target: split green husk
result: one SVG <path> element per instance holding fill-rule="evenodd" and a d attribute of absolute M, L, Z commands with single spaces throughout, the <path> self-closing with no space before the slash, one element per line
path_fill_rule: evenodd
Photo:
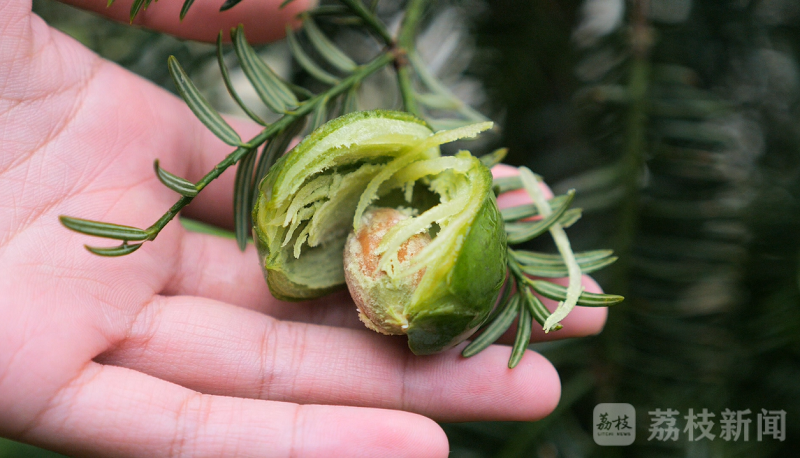
<path fill-rule="evenodd" d="M 366 209 L 387 207 L 401 209 L 408 217 L 391 228 L 377 247 L 378 267 L 382 274 L 378 281 L 369 281 L 353 270 L 364 282 L 351 281 L 350 289 L 385 299 L 373 302 L 375 307 L 402 309 L 401 328 L 408 335 L 410 348 L 417 354 L 429 354 L 449 348 L 469 337 L 485 321 L 493 307 L 506 276 L 506 234 L 492 188 L 492 173 L 476 158 L 465 151 L 451 157 L 441 157 L 438 146 L 444 143 L 473 136 L 491 127 L 491 123 L 483 123 L 434 134 L 424 122 L 403 112 L 374 111 L 354 113 L 337 119 L 319 128 L 279 161 L 262 182 L 254 213 L 254 236 L 271 293 L 281 299 L 300 300 L 318 297 L 345 286 L 344 245 L 350 231 L 358 230 Z M 432 241 L 410 259 L 398 260 L 399 249 L 409 238 L 422 233 L 430 235 Z M 403 279 L 425 270 L 416 286 L 403 294 L 393 296 Z M 370 326 L 384 333 L 390 325 L 378 322 Z M 382 311 L 372 316 L 387 316 Z"/>
<path fill-rule="evenodd" d="M 535 204 L 499 211 L 493 188 L 497 184 L 484 162 L 496 162 L 497 158 L 479 159 L 464 150 L 449 158 L 440 155 L 439 145 L 476 135 L 492 126 L 488 122 L 436 133 L 423 121 L 405 112 L 376 111 L 353 113 L 333 120 L 316 130 L 276 163 L 261 183 L 253 215 L 255 240 L 271 294 L 286 301 L 318 298 L 347 285 L 366 327 L 385 334 L 407 334 L 410 349 L 417 354 L 428 354 L 446 350 L 470 337 L 483 324 L 491 322 L 480 336 L 463 351 L 465 356 L 475 355 L 500 337 L 519 315 L 518 334 L 509 364 L 511 368 L 520 361 L 531 335 L 531 321 L 536 319 L 546 332 L 561 329 L 560 321 L 576 306 L 605 306 L 621 301 L 619 296 L 582 293 L 581 270 L 589 272 L 614 262 L 610 250 L 573 254 L 563 229 L 580 217 L 579 209 L 567 210 L 574 193 L 546 200 L 539 189 L 537 177 L 522 167 L 518 181 L 507 186 L 526 190 Z M 554 239 L 560 255 L 551 255 L 508 249 L 507 242 L 524 242 L 549 230 Z M 570 285 L 565 288 L 530 276 L 568 276 Z M 552 315 L 533 292 L 561 301 Z M 497 307 L 497 316 L 489 319 L 502 289 L 504 294 Z M 530 216 L 541 216 L 539 220 L 527 221 Z"/>

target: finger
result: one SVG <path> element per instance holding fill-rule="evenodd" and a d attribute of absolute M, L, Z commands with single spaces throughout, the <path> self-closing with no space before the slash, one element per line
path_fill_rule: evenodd
<path fill-rule="evenodd" d="M 231 28 L 243 23 L 248 41 L 252 43 L 262 43 L 282 38 L 285 33 L 284 26 L 315 2 L 311 0 L 296 0 L 282 9 L 278 8 L 282 0 L 245 0 L 227 11 L 222 12 L 218 11 L 224 0 L 195 0 L 184 19 L 180 20 L 180 12 L 185 0 L 163 0 L 153 3 L 145 10 L 140 11 L 132 23 L 190 40 L 213 42 L 221 29 L 228 39 L 227 33 Z M 106 7 L 106 1 L 90 0 L 65 0 L 65 2 L 86 10 L 93 11 L 117 21 L 128 23 L 130 19 L 130 11 L 133 0 L 116 0 L 110 7 Z"/>
<path fill-rule="evenodd" d="M 132 327 L 128 337 L 99 360 L 105 363 L 125 366 L 206 393 L 304 403 L 341 404 L 407 410 L 445 421 L 494 420 L 532 420 L 542 418 L 554 409 L 561 394 L 558 376 L 551 364 L 537 353 L 529 352 L 514 370 L 507 369 L 509 347 L 493 346 L 469 360 L 461 357 L 457 349 L 431 356 L 419 357 L 410 353 L 404 337 L 387 337 L 365 330 L 355 330 L 281 321 L 247 310 L 200 298 L 173 297 L 158 299 L 146 309 Z"/>
<path fill-rule="evenodd" d="M 195 116 L 182 100 L 148 81 L 117 66 L 101 60 L 76 42 L 53 30 L 52 45 L 44 48 L 41 65 L 30 65 L 68 69 L 57 74 L 35 74 L 26 79 L 41 85 L 17 85 L 34 94 L 37 107 L 44 94 L 49 94 L 47 106 L 29 115 L 16 113 L 15 119 L 22 119 L 18 132 L 34 130 L 46 139 L 54 127 L 47 124 L 47 119 L 66 119 L 70 128 L 57 125 L 60 133 L 44 145 L 58 157 L 75 164 L 73 143 L 84 145 L 82 155 L 92 159 L 78 162 L 67 170 L 77 183 L 71 183 L 73 193 L 83 190 L 82 185 L 91 180 L 123 190 L 136 186 L 151 193 L 149 200 L 168 205 L 178 199 L 178 195 L 158 184 L 151 164 L 157 158 L 164 169 L 195 182 L 209 172 L 224 157 L 234 150 L 213 135 Z M 229 170 L 216 182 L 212 182 L 195 200 L 209 222 L 232 222 L 232 187 L 234 170 Z M 243 139 L 248 139 L 260 132 L 260 125 L 230 118 L 231 123 Z M 130 220 L 122 223 L 138 226 L 150 223 L 146 220 Z M 81 90 L 63 91 L 62 86 L 69 88 L 76 87 Z M 59 109 L 75 105 L 74 111 Z M 43 111 L 49 116 L 41 117 Z"/>
<path fill-rule="evenodd" d="M 278 301 L 270 294 L 253 244 L 247 246 L 246 252 L 241 252 L 234 240 L 203 234 L 184 231 L 181 241 L 176 271 L 160 293 L 171 296 L 197 296 L 212 299 L 265 313 L 279 319 L 363 329 L 363 324 L 358 320 L 356 308 L 346 291 L 329 295 L 319 300 L 299 302 Z"/>
<path fill-rule="evenodd" d="M 60 91 L 62 86 L 84 88 L 82 94 L 87 102 L 76 106 L 91 106 L 92 110 L 82 110 L 77 120 L 70 116 L 51 116 L 46 119 L 71 119 L 76 125 L 87 117 L 93 118 L 85 125 L 96 126 L 97 137 L 84 135 L 82 139 L 91 138 L 93 144 L 106 146 L 102 159 L 109 162 L 121 159 L 135 167 L 130 175 L 139 180 L 142 172 L 152 177 L 152 160 L 159 159 L 163 168 L 193 182 L 200 180 L 234 149 L 217 138 L 198 120 L 182 100 L 147 81 L 114 65 L 99 65 L 100 60 L 76 42 L 64 39 L 60 34 L 54 33 L 59 52 L 54 56 L 48 56 L 46 68 L 61 68 L 53 62 L 64 59 L 63 65 L 67 68 L 77 67 L 85 70 L 75 75 L 67 71 L 71 79 L 61 84 L 56 84 L 47 91 Z M 196 197 L 185 213 L 200 220 L 223 227 L 232 227 L 232 196 L 235 168 L 231 168 L 210 184 Z M 258 27 L 253 27 L 254 31 L 267 32 L 272 21 L 280 22 L 278 29 L 283 30 L 283 21 L 309 1 L 297 0 L 279 14 L 252 14 L 247 18 L 258 18 Z M 104 1 L 75 0 L 73 4 L 102 12 L 128 10 L 131 0 L 119 0 L 106 10 Z M 260 131 L 261 127 L 244 120 L 228 118 L 229 122 L 244 140 L 250 139 Z M 240 10 L 234 22 L 238 24 L 241 15 L 253 8 L 276 8 L 277 2 L 263 2 L 246 0 L 223 15 Z M 155 17 L 167 8 L 180 7 L 182 1 L 152 3 L 145 15 Z M 180 26 L 192 31 L 200 31 L 213 25 L 216 13 L 199 25 L 188 24 L 188 17 Z M 148 186 L 167 198 L 178 199 L 174 193 L 161 187 L 153 180 Z M 190 15 L 199 7 L 207 9 L 213 2 L 196 0 Z M 178 24 L 178 13 L 164 16 Z M 102 68 L 92 75 L 86 68 Z M 27 78 L 38 82 L 50 78 Z M 73 65 L 80 56 L 82 65 Z M 214 38 L 219 27 L 214 26 Z M 118 166 L 112 170 L 124 170 Z"/>
<path fill-rule="evenodd" d="M 344 291 L 315 301 L 291 302 L 277 300 L 271 295 L 264 279 L 254 247 L 250 244 L 245 252 L 241 252 L 233 240 L 203 234 L 187 232 L 182 238 L 180 254 L 177 271 L 161 293 L 172 296 L 185 295 L 209 298 L 259 311 L 280 319 L 356 329 L 364 329 L 363 323 L 358 320 L 356 308 L 349 295 Z M 607 317 L 607 308 L 577 307 L 562 322 L 563 328 L 557 332 L 545 333 L 534 324 L 533 341 L 543 341 L 598 334 L 602 329 Z M 584 291 L 601 293 L 601 289 L 591 277 L 583 276 Z M 514 341 L 516 327 L 512 326 L 497 342 L 507 344 Z M 552 311 L 557 307 L 557 302 L 543 297 L 542 302 Z M 567 279 L 555 279 L 556 283 L 566 285 Z"/>
<path fill-rule="evenodd" d="M 182 100 L 169 94 L 152 94 L 154 100 L 161 104 L 160 111 L 151 121 L 147 131 L 163 146 L 152 149 L 155 158 L 159 159 L 162 168 L 196 183 L 215 168 L 224 158 L 237 149 L 222 142 L 197 119 Z M 202 190 L 182 212 L 182 215 L 225 229 L 233 230 L 233 194 L 236 170 L 235 165 L 226 170 Z M 225 119 L 246 142 L 261 131 L 262 127 L 250 121 L 230 116 Z M 169 100 L 160 101 L 166 95 Z M 159 87 L 154 89 L 164 93 Z"/>
<path fill-rule="evenodd" d="M 194 182 L 198 181 L 213 169 L 226 156 L 236 149 L 224 143 L 196 118 L 184 101 L 147 81 L 114 65 L 103 65 L 104 72 L 99 72 L 91 92 L 95 110 L 91 115 L 93 122 L 100 125 L 113 121 L 108 127 L 90 139 L 100 144 L 109 144 L 109 150 L 115 151 L 114 160 L 129 163 L 136 177 L 148 176 L 152 179 L 144 184 L 150 192 L 154 192 L 166 201 L 177 200 L 178 195 L 157 183 L 152 167 L 153 160 L 158 159 L 162 168 Z M 223 227 L 232 227 L 233 215 L 232 207 L 235 167 L 231 167 L 199 193 L 184 213 L 196 219 Z M 251 122 L 231 117 L 226 119 L 243 139 L 249 139 L 260 133 L 261 127 Z M 115 88 L 110 98 L 106 90 L 110 87 Z M 120 104 L 126 105 L 126 110 L 119 111 Z M 125 170 L 119 167 L 111 170 Z"/>
<path fill-rule="evenodd" d="M 317 406 L 300 406 L 288 403 L 206 395 L 127 369 L 90 363 L 78 378 L 62 389 L 36 424 L 18 438 L 73 455 L 96 455 L 122 457 L 156 457 L 181 456 L 204 457 L 242 456 L 277 457 L 293 456 L 326 457 L 332 456 L 375 457 L 380 456 L 447 457 L 447 439 L 439 427 L 429 419 L 405 412 L 347 407 Z"/>

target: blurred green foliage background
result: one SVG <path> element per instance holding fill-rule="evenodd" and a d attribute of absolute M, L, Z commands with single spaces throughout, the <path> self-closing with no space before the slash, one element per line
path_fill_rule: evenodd
<path fill-rule="evenodd" d="M 626 295 L 626 301 L 611 311 L 606 329 L 600 336 L 535 346 L 558 366 L 563 385 L 562 401 L 554 414 L 538 423 L 445 423 L 454 457 L 796 457 L 800 444 L 800 295 L 798 272 L 800 245 L 800 112 L 800 4 L 794 0 L 492 0 L 451 0 L 432 7 L 419 49 L 453 91 L 502 124 L 502 135 L 490 142 L 511 148 L 507 162 L 527 166 L 545 177 L 556 192 L 577 188 L 576 206 L 584 208 L 584 219 L 568 231 L 576 250 L 612 248 L 622 257 L 617 264 L 595 275 L 607 291 Z M 173 53 L 221 109 L 225 109 L 210 60 L 212 48 L 109 22 L 48 0 L 35 0 L 35 10 L 49 22 L 106 57 L 171 90 L 165 58 Z M 637 408 L 636 441 L 629 447 L 599 447 L 592 439 L 592 410 L 600 402 L 626 402 Z M 689 409 L 715 412 L 714 440 L 689 441 L 684 430 L 677 441 L 650 440 L 652 420 L 648 412 L 658 409 L 678 409 L 677 426 L 683 431 Z M 750 440 L 726 441 L 719 437 L 722 410 L 751 410 Z M 785 440 L 756 440 L 756 415 L 764 409 L 786 411 Z M 10 441 L 0 441 L 0 458 L 58 456 Z M 355 54 L 370 50 L 347 28 L 336 38 Z M 397 103 L 378 99 L 380 91 L 367 87 L 362 95 L 362 107 Z M 380 11 L 389 20 L 402 9 L 402 2 L 381 2 Z M 306 75 L 287 64 L 283 72 L 302 82 Z M 283 59 L 280 45 L 265 51 L 267 58 Z M 537 242 L 537 248 L 548 249 L 548 242 Z"/>

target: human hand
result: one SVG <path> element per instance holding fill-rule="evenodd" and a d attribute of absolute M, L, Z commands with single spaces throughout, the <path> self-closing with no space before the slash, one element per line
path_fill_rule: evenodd
<path fill-rule="evenodd" d="M 515 370 L 506 369 L 510 348 L 496 345 L 467 360 L 458 355 L 462 347 L 430 357 L 411 356 L 402 338 L 383 337 L 363 328 L 351 301 L 344 293 L 304 304 L 281 303 L 269 295 L 252 245 L 242 254 L 233 241 L 185 231 L 179 224 L 171 224 L 132 256 L 106 259 L 89 254 L 80 246 L 90 240 L 59 225 L 58 215 L 65 214 L 137 226 L 149 225 L 178 197 L 158 183 L 150 164 L 157 157 L 165 169 L 195 181 L 231 150 L 203 127 L 180 99 L 98 57 L 73 40 L 53 30 L 31 12 L 30 1 L 5 1 L 0 20 L 0 292 L 0 435 L 70 454 L 112 456 L 447 456 L 447 439 L 434 421 L 499 420 L 535 420 L 548 414 L 558 402 L 560 387 L 557 372 L 543 357 L 529 350 Z M 276 14 L 274 2 L 245 2 L 221 16 L 215 10 L 219 3 L 197 0 L 182 26 L 178 21 L 179 2 L 160 1 L 141 17 L 146 25 L 186 37 L 214 40 L 218 29 L 235 24 L 247 16 L 262 32 L 247 37 L 274 38 L 302 2 Z M 226 173 L 195 200 L 185 214 L 212 223 L 232 220 L 232 175 Z M 578 308 L 563 323 L 565 328 L 547 338 L 583 335 L 600 331 L 606 310 Z M 104 1 L 74 1 L 110 16 L 124 17 L 130 4 L 119 0 L 107 11 Z M 242 121 L 235 126 L 245 139 L 258 129 Z"/>

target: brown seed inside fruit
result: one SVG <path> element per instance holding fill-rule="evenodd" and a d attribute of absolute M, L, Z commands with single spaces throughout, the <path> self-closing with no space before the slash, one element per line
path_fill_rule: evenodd
<path fill-rule="evenodd" d="M 351 294 L 359 310 L 359 316 L 368 328 L 384 334 L 405 334 L 408 323 L 403 311 L 425 273 L 424 268 L 410 275 L 393 278 L 378 267 L 382 256 L 376 253 L 379 245 L 388 232 L 399 222 L 410 217 L 400 211 L 390 208 L 378 208 L 365 212 L 358 231 L 350 234 L 345 246 L 344 255 L 345 279 Z M 431 239 L 427 233 L 413 235 L 399 247 L 397 257 L 400 267 L 407 265 L 410 260 L 430 243 Z"/>

